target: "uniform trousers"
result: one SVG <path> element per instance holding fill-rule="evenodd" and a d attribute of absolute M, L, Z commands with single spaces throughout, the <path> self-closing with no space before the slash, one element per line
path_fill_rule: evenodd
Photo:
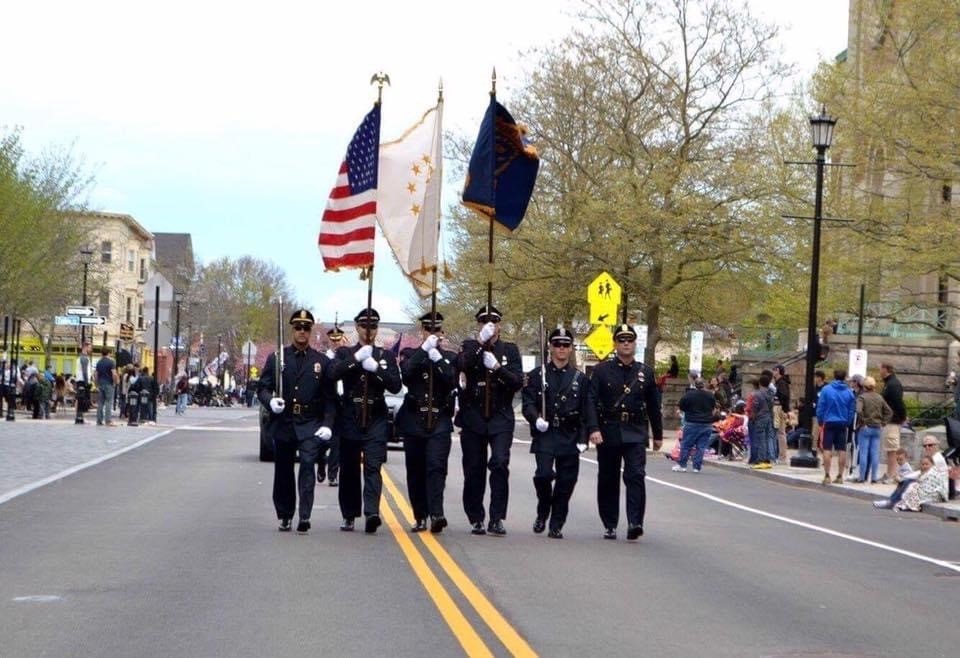
<path fill-rule="evenodd" d="M 346 519 L 354 519 L 362 514 L 366 516 L 379 515 L 379 508 L 382 491 L 382 481 L 381 468 L 387 457 L 387 420 L 381 419 L 373 422 L 368 431 L 355 438 L 338 437 L 340 472 L 338 496 L 342 517 Z"/>
<path fill-rule="evenodd" d="M 425 435 L 404 435 L 404 444 L 407 484 L 408 492 L 415 518 L 420 521 L 430 516 L 445 516 L 443 503 L 448 461 L 452 441 L 450 431 Z"/>
<path fill-rule="evenodd" d="M 616 528 L 619 522 L 620 478 L 621 464 L 623 471 L 622 477 L 626 490 L 626 513 L 628 524 L 643 526 L 646 499 L 645 488 L 646 445 L 642 443 L 609 443 L 605 441 L 597 446 L 598 475 L 597 494 L 599 515 L 605 528 Z"/>
<path fill-rule="evenodd" d="M 276 428 L 274 439 L 275 460 L 274 467 L 273 499 L 278 519 L 293 518 L 297 505 L 297 496 L 299 492 L 299 519 L 310 520 L 313 505 L 316 480 L 314 475 L 315 465 L 319 452 L 319 439 L 312 435 L 302 439 L 297 438 L 292 427 Z M 294 464 L 298 449 L 300 469 L 295 482 Z"/>
<path fill-rule="evenodd" d="M 550 529 L 561 530 L 567 518 L 570 499 L 578 478 L 580 460 L 578 454 L 564 455 L 556 455 L 539 452 L 535 453 L 536 469 L 533 480 L 538 499 L 537 510 L 537 519 L 550 520 Z"/>
<path fill-rule="evenodd" d="M 489 480 L 491 493 L 489 511 L 490 521 L 501 521 L 506 519 L 509 492 L 508 486 L 510 453 L 513 437 L 512 431 L 493 433 L 479 433 L 465 429 L 461 432 L 462 462 L 464 477 L 463 504 L 464 510 L 471 524 L 485 521 L 485 514 L 483 502 L 486 488 L 486 475 L 485 470 L 489 470 Z"/>
<path fill-rule="evenodd" d="M 329 451 L 326 458 L 327 478 L 332 481 L 337 479 L 339 473 L 340 463 L 340 437 L 335 435 L 329 440 Z"/>

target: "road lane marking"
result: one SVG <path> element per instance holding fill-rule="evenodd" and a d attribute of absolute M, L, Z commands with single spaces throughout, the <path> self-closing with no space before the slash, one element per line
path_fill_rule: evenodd
<path fill-rule="evenodd" d="M 904 549 L 845 533 L 777 514 L 754 508 L 687 487 L 670 482 L 647 476 L 646 480 L 671 488 L 704 498 L 719 504 L 798 527 L 890 552 L 906 557 L 925 562 L 960 573 L 960 567 L 953 563 Z M 581 460 L 597 465 L 597 461 L 581 456 Z"/>
<path fill-rule="evenodd" d="M 523 638 L 507 621 L 480 590 L 461 569 L 431 532 L 417 533 L 423 543 L 479 615 L 512 655 L 516 656 L 533 657 L 538 655 Z M 384 483 L 392 499 L 410 524 L 415 521 L 412 509 L 385 469 L 382 473 Z"/>
<path fill-rule="evenodd" d="M 411 567 L 424 586 L 438 610 L 468 656 L 488 656 L 492 658 L 492 653 L 469 622 L 418 551 L 406 531 L 394 514 L 385 497 L 381 500 L 380 511 Z"/>
<path fill-rule="evenodd" d="M 175 431 L 175 427 L 145 438 L 124 448 L 122 448 L 76 466 L 71 467 L 55 474 L 4 493 L 0 495 L 0 505 L 10 500 L 51 483 L 62 479 L 77 472 L 96 465 L 142 446 Z"/>

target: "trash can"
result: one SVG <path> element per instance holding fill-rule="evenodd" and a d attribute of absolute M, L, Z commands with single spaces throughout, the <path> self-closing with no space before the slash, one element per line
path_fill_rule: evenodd
<path fill-rule="evenodd" d="M 130 390 L 127 395 L 127 406 L 128 426 L 138 426 L 138 421 L 140 406 L 140 396 L 138 391 Z"/>

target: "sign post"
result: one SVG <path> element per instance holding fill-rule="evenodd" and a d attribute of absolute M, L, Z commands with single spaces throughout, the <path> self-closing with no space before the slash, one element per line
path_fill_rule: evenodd
<path fill-rule="evenodd" d="M 689 368 L 690 372 L 696 372 L 699 376 L 703 376 L 702 369 L 703 346 L 704 336 L 704 332 L 700 331 L 692 331 L 691 336 L 690 361 Z"/>

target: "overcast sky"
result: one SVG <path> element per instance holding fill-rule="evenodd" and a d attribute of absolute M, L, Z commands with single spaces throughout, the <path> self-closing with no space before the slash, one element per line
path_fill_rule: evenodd
<path fill-rule="evenodd" d="M 191 232 L 195 252 L 204 262 L 226 255 L 251 254 L 282 266 L 300 298 L 310 305 L 318 319 L 351 318 L 366 303 L 365 285 L 354 272 L 324 274 L 316 243 L 320 217 L 349 139 L 377 95 L 369 77 L 381 69 L 389 74 L 393 85 L 384 92 L 382 140 L 395 137 L 435 101 L 438 79 L 443 78 L 445 128 L 473 137 L 485 109 L 492 65 L 497 67 L 499 97 L 509 99 L 511 87 L 522 73 L 518 51 L 558 39 L 570 24 L 566 0 L 488 0 L 482 3 L 453 0 L 329 2 L 276 0 L 270 3 L 171 0 L 155 4 L 108 0 L 37 0 L 5 4 L 0 52 L 0 125 L 23 127 L 26 146 L 35 152 L 50 144 L 71 145 L 98 181 L 89 200 L 94 209 L 131 214 L 151 232 Z M 781 26 L 784 59 L 795 64 L 801 79 L 846 47 L 848 0 L 748 0 L 752 12 Z M 379 238 L 373 303 L 385 321 L 405 321 L 412 299 L 409 285 L 400 280 L 383 240 Z M 447 189 L 460 190 L 463 181 L 447 181 Z M 447 193 L 444 205 L 457 200 Z"/>

